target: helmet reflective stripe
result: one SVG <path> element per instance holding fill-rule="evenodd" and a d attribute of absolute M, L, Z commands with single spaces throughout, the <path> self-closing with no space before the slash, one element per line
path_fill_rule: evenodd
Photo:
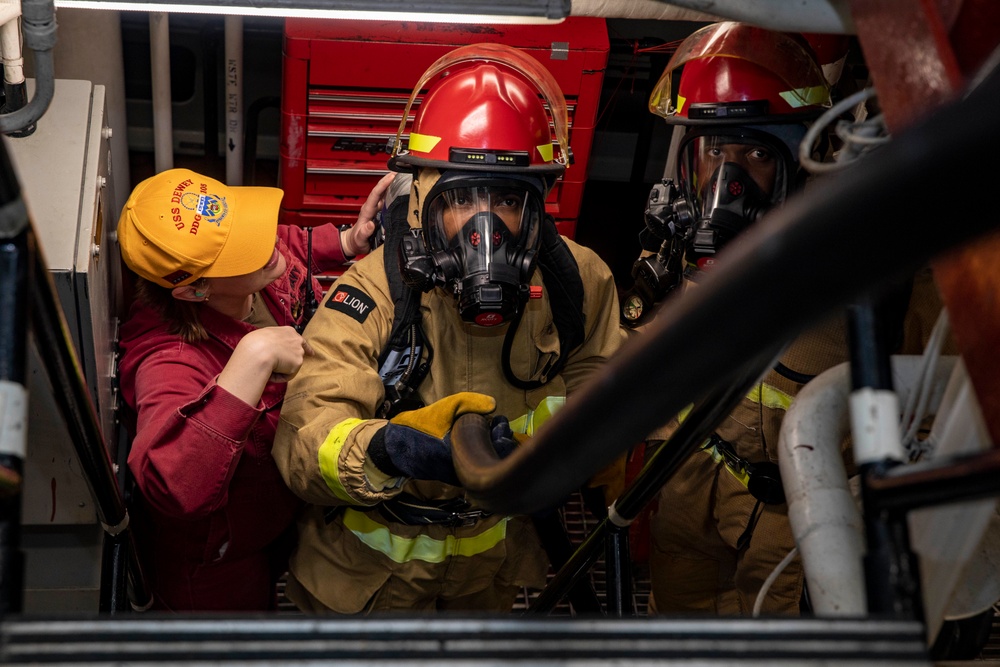
<path fill-rule="evenodd" d="M 434 136 L 416 133 L 411 133 L 409 137 L 408 147 L 411 152 L 427 153 L 431 152 L 437 145 L 441 141 L 441 137 Z"/>
<path fill-rule="evenodd" d="M 779 96 L 790 106 L 794 108 L 823 104 L 829 97 L 828 87 L 823 86 L 814 86 L 812 87 L 802 88 L 779 93 Z"/>
<path fill-rule="evenodd" d="M 447 535 L 443 541 L 422 534 L 411 538 L 393 534 L 390 527 L 376 521 L 368 514 L 347 507 L 343 515 L 343 525 L 363 543 L 370 548 L 383 554 L 395 563 L 405 563 L 411 561 L 420 561 L 432 563 L 441 563 L 450 557 L 470 557 L 486 552 L 505 540 L 508 517 L 502 517 L 499 522 L 477 535 L 457 537 L 453 535 Z"/>
<path fill-rule="evenodd" d="M 542 145 L 536 146 L 536 149 L 542 158 L 546 162 L 553 162 L 553 145 L 549 143 Z"/>

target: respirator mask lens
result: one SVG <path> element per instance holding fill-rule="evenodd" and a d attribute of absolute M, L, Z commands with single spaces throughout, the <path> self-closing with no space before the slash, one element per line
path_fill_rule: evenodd
<path fill-rule="evenodd" d="M 788 149 L 781 141 L 765 132 L 742 129 L 732 134 L 705 134 L 692 136 L 682 144 L 679 157 L 679 172 L 682 191 L 694 205 L 696 220 L 692 237 L 689 260 L 702 267 L 712 264 L 714 255 L 727 243 L 785 198 L 793 162 Z"/>
<path fill-rule="evenodd" d="M 457 298 L 460 313 L 464 320 L 485 326 L 492 326 L 509 320 L 517 313 L 525 298 L 538 246 L 543 207 L 540 190 L 534 184 L 542 179 L 475 177 L 452 180 L 443 177 L 431 193 L 425 211 L 424 223 L 431 252 L 441 262 L 449 264 L 443 273 L 451 277 L 450 286 Z"/>

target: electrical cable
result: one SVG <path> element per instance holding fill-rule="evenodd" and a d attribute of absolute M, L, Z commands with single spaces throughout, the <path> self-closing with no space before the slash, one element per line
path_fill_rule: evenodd
<path fill-rule="evenodd" d="M 799 161 L 802 167 L 813 174 L 822 174 L 838 171 L 861 158 L 868 151 L 889 142 L 881 115 L 853 123 L 839 122 L 835 130 L 836 135 L 846 144 L 835 162 L 821 162 L 812 158 L 810 153 L 822 132 L 845 112 L 877 95 L 875 88 L 865 88 L 843 99 L 821 115 L 808 129 L 799 147 Z"/>
<path fill-rule="evenodd" d="M 920 443 L 916 437 L 920 425 L 925 417 L 932 392 L 933 380 L 943 345 L 950 329 L 947 310 L 942 309 L 934 326 L 923 356 L 919 381 L 914 390 L 908 398 L 901 423 L 901 429 L 905 428 L 902 443 L 911 456 L 911 460 L 917 460 L 930 450 L 929 443 Z"/>
<path fill-rule="evenodd" d="M 798 547 L 793 547 L 789 552 L 764 581 L 757 595 L 753 609 L 752 616 L 757 617 L 759 616 L 767 593 L 777 578 L 792 561 L 798 553 Z"/>

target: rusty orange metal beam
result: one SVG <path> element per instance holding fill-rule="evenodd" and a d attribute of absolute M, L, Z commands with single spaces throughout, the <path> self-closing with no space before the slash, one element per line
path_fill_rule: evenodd
<path fill-rule="evenodd" d="M 972 74 L 1000 42 L 1000 3 L 992 0 L 851 0 L 850 6 L 857 33 L 889 130 L 896 133 L 960 92 Z M 933 264 L 935 278 L 950 317 L 954 338 L 962 353 L 995 447 L 1000 445 L 1000 337 L 1000 235 L 993 235 L 941 258 Z M 961 220 L 942 220 L 941 224 L 961 224 Z M 974 156 L 970 156 L 970 168 L 977 168 Z M 946 192 L 931 196 L 949 196 Z"/>

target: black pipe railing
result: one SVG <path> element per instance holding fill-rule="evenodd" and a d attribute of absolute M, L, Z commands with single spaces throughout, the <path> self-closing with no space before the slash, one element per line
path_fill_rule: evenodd
<path fill-rule="evenodd" d="M 24 555 L 21 549 L 21 500 L 23 488 L 23 470 L 27 441 L 27 346 L 29 310 L 29 299 L 25 288 L 34 269 L 31 248 L 33 241 L 28 216 L 6 153 L 0 143 L 0 421 L 0 538 L 0 616 L 23 610 Z"/>
<path fill-rule="evenodd" d="M 683 299 L 669 299 L 644 334 L 631 340 L 535 436 L 507 458 L 486 468 L 466 469 L 461 462 L 479 459 L 456 451 L 456 471 L 465 488 L 484 507 L 504 513 L 529 513 L 556 503 L 686 405 L 718 385 L 731 382 L 740 363 L 776 343 L 784 343 L 831 312 L 917 270 L 935 256 L 996 228 L 1000 222 L 990 197 L 963 197 L 960 206 L 951 192 L 992 192 L 992 171 L 972 162 L 1000 148 L 1000 124 L 995 122 L 995 110 L 1000 107 L 1000 72 L 994 71 L 959 103 L 945 106 L 857 165 L 815 184 L 807 197 L 794 198 L 749 229 L 739 244 L 725 250 L 725 261 Z"/>
<path fill-rule="evenodd" d="M 529 607 L 529 613 L 550 613 L 572 587 L 584 577 L 600 556 L 602 544 L 620 542 L 623 535 L 627 536 L 627 528 L 693 452 L 701 445 L 743 398 L 777 356 L 769 352 L 746 365 L 742 376 L 730 384 L 716 388 L 711 395 L 698 403 L 669 438 L 659 446 L 637 476 L 610 508 L 609 517 L 603 519 Z M 484 447 L 470 446 L 463 438 L 489 437 L 472 425 L 471 414 L 460 418 L 452 441 L 460 456 L 470 451 L 486 451 Z M 623 583 L 619 589 L 609 585 L 609 616 L 624 616 L 625 587 Z M 618 562 L 623 579 L 628 576 L 628 561 Z M 495 459 L 495 455 L 479 463 L 487 466 Z M 616 553 L 608 553 L 612 560 L 618 560 Z M 607 570 L 612 571 L 612 563 L 606 562 Z M 618 599 L 611 598 L 618 589 Z M 612 547 L 608 545 L 604 551 L 609 552 Z M 476 462 L 465 462 L 467 467 Z M 466 422 L 472 428 L 463 428 Z"/>
<path fill-rule="evenodd" d="M 868 610 L 871 614 L 924 620 L 917 559 L 910 546 L 906 509 L 892 511 L 871 507 L 868 487 L 869 473 L 899 464 L 901 460 L 889 457 L 873 463 L 866 462 L 860 467 L 862 496 L 866 510 L 864 514 L 866 552 L 864 558 Z M 875 299 L 865 298 L 848 309 L 848 324 L 852 393 L 869 392 L 874 395 L 893 391 L 890 351 L 887 342 L 886 323 L 878 317 Z M 875 410 L 863 420 L 879 431 L 881 424 L 874 423 L 889 420 L 894 427 L 898 420 L 897 412 Z M 861 401 L 867 406 L 872 404 L 862 393 Z M 902 455 L 902 444 L 897 442 L 899 448 Z"/>
<path fill-rule="evenodd" d="M 112 541 L 127 541 L 129 545 L 126 558 L 129 580 L 136 605 L 143 608 L 149 601 L 149 594 L 136 554 L 133 535 L 129 528 L 129 516 L 113 470 L 108 449 L 98 423 L 97 417 L 54 285 L 40 248 L 36 248 L 37 270 L 32 284 L 32 329 L 39 347 L 46 352 L 40 356 L 47 376 L 52 386 L 54 399 L 65 422 L 104 530 Z M 113 613 L 121 610 L 112 597 L 102 600 L 102 610 Z"/>
<path fill-rule="evenodd" d="M 53 397 L 64 420 L 105 531 L 111 544 L 106 547 L 113 563 L 126 563 L 128 581 L 137 606 L 148 604 L 149 593 L 136 556 L 128 515 L 97 420 L 96 414 L 43 253 L 35 242 L 31 222 L 21 198 L 17 178 L 4 147 L 0 144 L 0 310 L 0 381 L 9 381 L 22 387 L 24 403 L 29 400 L 25 384 L 29 325 L 35 337 L 45 373 L 53 388 Z M 8 451 L 6 436 L 0 451 L 0 472 L 15 482 L 0 494 L 0 610 L 18 611 L 23 599 L 23 556 L 20 552 L 20 500 L 22 492 L 21 469 L 27 444 L 22 442 L 20 451 Z M 112 613 L 125 609 L 123 585 L 111 585 L 109 596 L 102 593 L 101 610 Z M 4 433 L 23 433 L 27 423 L 19 423 L 16 411 L 8 409 L 0 414 Z"/>

